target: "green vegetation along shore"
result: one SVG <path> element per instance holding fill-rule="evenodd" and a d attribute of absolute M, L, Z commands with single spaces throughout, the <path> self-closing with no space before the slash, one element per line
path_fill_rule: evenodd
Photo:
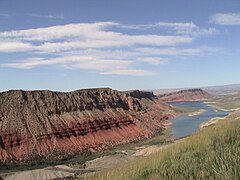
<path fill-rule="evenodd" d="M 239 112 L 235 112 L 225 120 L 221 121 L 213 126 L 208 127 L 177 143 L 170 144 L 168 148 L 165 148 L 158 152 L 147 157 L 143 157 L 127 163 L 122 166 L 113 169 L 91 174 L 87 174 L 77 178 L 84 179 L 112 179 L 116 180 L 135 179 L 209 179 L 240 179 L 240 116 L 238 116 Z"/>

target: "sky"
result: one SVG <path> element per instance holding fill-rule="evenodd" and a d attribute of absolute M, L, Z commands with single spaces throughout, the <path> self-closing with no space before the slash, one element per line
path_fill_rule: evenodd
<path fill-rule="evenodd" d="M 86 1 L 82 0 L 0 0 L 0 92 L 12 89 L 22 89 L 26 90 L 45 89 L 59 91 L 70 91 L 85 88 L 108 87 L 119 90 L 140 89 L 155 89 L 178 88 L 197 87 L 240 83 L 240 0 L 204 0 L 200 1 L 186 0 L 177 1 L 161 0 L 90 0 Z"/>

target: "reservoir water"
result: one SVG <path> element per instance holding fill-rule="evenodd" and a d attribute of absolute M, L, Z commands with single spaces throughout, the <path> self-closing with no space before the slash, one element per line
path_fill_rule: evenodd
<path fill-rule="evenodd" d="M 172 129 L 172 133 L 171 138 L 176 139 L 176 138 L 180 138 L 191 134 L 196 131 L 199 130 L 200 126 L 200 124 L 212 118 L 217 117 L 223 117 L 228 115 L 230 113 L 228 112 L 219 110 L 208 105 L 202 101 L 199 101 L 195 102 L 183 102 L 169 103 L 170 105 L 182 108 L 190 108 L 205 109 L 203 110 L 205 111 L 200 114 L 193 116 L 185 115 L 181 115 L 176 117 L 172 119 L 171 123 L 172 123 L 171 127 Z"/>

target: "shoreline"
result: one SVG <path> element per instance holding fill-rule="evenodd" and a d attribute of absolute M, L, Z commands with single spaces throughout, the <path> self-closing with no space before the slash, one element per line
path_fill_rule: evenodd
<path fill-rule="evenodd" d="M 207 127 L 211 126 L 217 123 L 222 120 L 224 120 L 228 118 L 230 116 L 235 112 L 239 110 L 240 110 L 240 108 L 237 108 L 229 110 L 230 113 L 227 115 L 223 117 L 215 117 L 208 120 L 200 124 L 200 130 Z"/>
<path fill-rule="evenodd" d="M 205 112 L 207 110 L 203 109 L 198 110 L 200 111 L 193 112 L 187 115 L 191 117 L 192 116 L 196 116 L 201 114 Z"/>
<path fill-rule="evenodd" d="M 202 102 L 204 103 L 211 107 L 215 108 L 219 110 L 229 112 L 233 112 L 239 110 L 240 110 L 240 108 L 226 109 L 222 108 L 218 106 L 216 106 L 211 104 L 216 104 L 216 102 Z"/>
<path fill-rule="evenodd" d="M 204 128 L 208 127 L 215 124 L 219 122 L 219 120 L 223 120 L 226 119 L 226 118 L 228 115 L 224 117 L 215 117 L 210 119 L 205 122 L 202 123 L 198 126 L 200 126 L 200 130 Z"/>

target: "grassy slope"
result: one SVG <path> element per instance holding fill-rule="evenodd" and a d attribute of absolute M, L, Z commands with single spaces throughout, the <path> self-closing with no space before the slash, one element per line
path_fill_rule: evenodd
<path fill-rule="evenodd" d="M 169 145 L 169 147 L 153 155 L 132 161 L 116 169 L 100 172 L 93 175 L 87 175 L 82 178 L 87 179 L 123 179 L 121 180 L 130 179 L 203 179 L 240 179 L 240 117 L 238 112 L 238 115 L 229 117 L 228 121 L 223 121 L 213 126 L 207 128 L 179 142 Z"/>
<path fill-rule="evenodd" d="M 239 108 L 240 106 L 240 93 L 237 94 L 228 96 L 227 96 L 221 99 L 217 100 L 215 104 L 212 105 L 218 108 L 227 109 L 232 109 Z"/>

